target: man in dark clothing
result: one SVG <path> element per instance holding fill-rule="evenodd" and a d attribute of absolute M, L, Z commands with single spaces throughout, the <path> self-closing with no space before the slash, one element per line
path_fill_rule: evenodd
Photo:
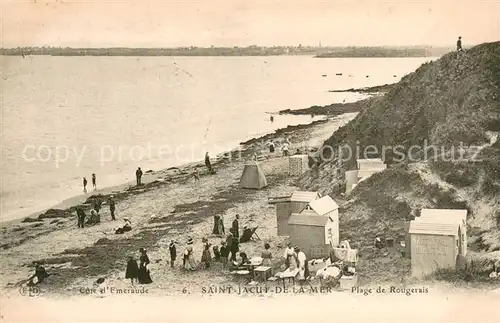
<path fill-rule="evenodd" d="M 240 215 L 236 214 L 235 218 L 232 223 L 232 230 L 233 235 L 239 238 L 239 216 Z"/>
<path fill-rule="evenodd" d="M 170 263 L 172 268 L 174 267 L 174 263 L 176 259 L 176 250 L 175 241 L 173 240 L 172 239 L 169 245 L 169 250 L 171 259 Z"/>
<path fill-rule="evenodd" d="M 83 192 L 86 193 L 87 193 L 87 187 L 86 189 L 87 184 L 87 180 L 84 176 L 83 179 Z"/>
<path fill-rule="evenodd" d="M 96 176 L 94 172 L 92 175 L 92 184 L 95 191 L 96 189 Z"/>
<path fill-rule="evenodd" d="M 460 52 L 462 51 L 462 45 L 461 36 L 459 36 L 457 42 L 457 51 Z"/>
<path fill-rule="evenodd" d="M 115 219 L 115 213 L 114 215 L 115 209 L 115 202 L 112 195 L 111 197 L 110 195 L 109 202 L 108 200 L 111 216 L 111 218 L 113 221 L 117 219 Z"/>
<path fill-rule="evenodd" d="M 231 254 L 230 260 L 232 261 L 236 261 L 236 257 L 239 250 L 239 238 L 233 234 L 230 248 Z"/>
<path fill-rule="evenodd" d="M 227 246 L 225 241 L 223 241 L 221 242 L 220 253 L 221 261 L 223 265 L 223 268 L 226 268 L 228 260 L 229 252 L 229 250 Z"/>
<path fill-rule="evenodd" d="M 95 213 L 99 213 L 100 209 L 101 209 L 102 201 L 99 197 L 95 197 L 93 201 L 93 209 L 97 212 Z"/>
<path fill-rule="evenodd" d="M 140 167 L 138 167 L 138 169 L 136 171 L 136 178 L 137 186 L 140 186 L 141 184 L 141 180 L 143 173 Z"/>
<path fill-rule="evenodd" d="M 205 164 L 208 169 L 209 173 L 212 174 L 213 174 L 213 170 L 211 165 L 209 153 L 207 152 L 206 151 L 205 158 Z"/>
<path fill-rule="evenodd" d="M 86 216 L 84 210 L 80 207 L 78 207 L 76 211 L 77 215 L 78 224 L 78 228 L 84 228 L 85 218 Z"/>

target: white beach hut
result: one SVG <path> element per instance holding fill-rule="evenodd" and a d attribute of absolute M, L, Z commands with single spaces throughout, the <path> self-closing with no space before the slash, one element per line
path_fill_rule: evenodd
<path fill-rule="evenodd" d="M 414 220 L 410 222 L 409 232 L 411 241 L 411 268 L 412 276 L 421 277 L 431 274 L 436 270 L 442 268 L 456 269 L 456 265 L 459 248 L 459 224 L 455 223 L 445 223 L 425 222 L 425 220 Z"/>
<path fill-rule="evenodd" d="M 468 211 L 463 209 L 421 209 L 420 216 L 415 219 L 418 221 L 430 222 L 439 223 L 451 223 L 458 224 L 460 233 L 459 238 L 459 255 L 466 256 L 467 252 L 467 217 Z"/>

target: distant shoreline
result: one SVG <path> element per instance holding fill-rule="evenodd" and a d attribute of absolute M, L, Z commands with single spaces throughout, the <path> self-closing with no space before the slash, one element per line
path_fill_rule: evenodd
<path fill-rule="evenodd" d="M 0 48 L 0 55 L 9 56 L 26 56 L 35 55 L 58 56 L 186 56 L 190 57 L 195 56 L 300 56 L 313 56 L 319 58 L 326 58 L 330 57 L 341 58 L 370 57 L 431 57 L 440 56 L 450 51 L 450 48 L 438 47 L 319 47 L 287 46 L 265 47 L 252 46 L 246 47 L 215 47 L 205 48 L 190 46 L 192 47 L 170 48 L 67 48 L 45 47 L 34 47 Z"/>

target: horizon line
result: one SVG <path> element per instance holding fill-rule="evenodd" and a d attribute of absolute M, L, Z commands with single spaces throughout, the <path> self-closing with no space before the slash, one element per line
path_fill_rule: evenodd
<path fill-rule="evenodd" d="M 200 46 L 190 45 L 170 47 L 159 46 L 149 47 L 120 46 L 98 47 L 89 46 L 83 47 L 64 46 L 44 45 L 27 45 L 12 47 L 0 47 L 0 49 L 34 48 L 51 48 L 74 49 L 173 49 L 196 48 L 206 49 L 227 48 L 256 48 L 290 47 L 297 48 L 300 46 L 302 48 L 379 48 L 383 47 L 404 48 L 420 47 L 435 48 L 453 48 L 453 45 L 426 45 L 422 44 L 418 45 L 323 45 L 319 46 L 303 45 L 247 45 L 243 46 L 239 45 L 215 46 Z M 470 46 L 475 46 L 480 44 L 470 44 Z"/>

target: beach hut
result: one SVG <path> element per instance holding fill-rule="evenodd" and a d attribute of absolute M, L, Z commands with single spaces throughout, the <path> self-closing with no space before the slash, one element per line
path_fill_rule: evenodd
<path fill-rule="evenodd" d="M 240 181 L 239 186 L 240 188 L 255 189 L 260 189 L 267 186 L 267 181 L 263 171 L 258 163 L 254 162 L 245 165 Z"/>
<path fill-rule="evenodd" d="M 371 176 L 376 173 L 380 172 L 386 169 L 387 168 L 383 161 L 380 159 L 374 158 L 372 159 L 361 159 L 357 160 L 358 171 L 357 175 L 358 179 L 358 182 L 367 178 Z"/>
<path fill-rule="evenodd" d="M 346 194 L 350 192 L 354 188 L 358 181 L 358 170 L 350 170 L 352 171 L 347 171 L 345 172 L 346 190 Z"/>
<path fill-rule="evenodd" d="M 309 168 L 308 161 L 309 158 L 308 155 L 295 155 L 289 157 L 289 174 L 292 176 L 297 176 L 301 175 L 306 172 Z"/>
<path fill-rule="evenodd" d="M 292 195 L 290 200 L 291 206 L 291 213 L 298 213 L 302 211 L 308 204 L 314 200 L 321 198 L 321 194 L 317 192 L 301 191 L 295 191 Z"/>
<path fill-rule="evenodd" d="M 277 233 L 278 236 L 288 236 L 288 221 L 291 214 L 291 196 L 285 196 L 283 197 L 275 197 L 269 198 L 268 203 L 276 206 Z"/>
<path fill-rule="evenodd" d="M 415 219 L 419 221 L 442 223 L 455 223 L 459 225 L 459 255 L 466 256 L 467 252 L 467 217 L 468 211 L 463 209 L 421 209 L 420 216 Z"/>
<path fill-rule="evenodd" d="M 305 214 L 321 216 L 329 217 L 331 221 L 331 232 L 328 233 L 329 241 L 330 245 L 337 246 L 339 243 L 339 205 L 328 195 L 312 201 L 311 201 L 300 214 Z"/>
<path fill-rule="evenodd" d="M 300 247 L 307 257 L 311 258 L 314 249 L 318 248 L 318 246 L 325 246 L 330 244 L 330 237 L 332 236 L 334 229 L 334 222 L 327 216 L 319 216 L 314 211 L 306 210 L 299 214 L 293 212 L 288 221 L 288 226 L 290 241 L 292 244 Z"/>
<path fill-rule="evenodd" d="M 422 277 L 426 275 L 431 274 L 436 270 L 442 268 L 456 269 L 456 265 L 459 248 L 459 225 L 456 223 L 445 223 L 425 222 L 425 220 L 412 220 L 410 224 L 409 232 L 411 241 L 411 268 L 412 276 L 418 277 Z"/>

